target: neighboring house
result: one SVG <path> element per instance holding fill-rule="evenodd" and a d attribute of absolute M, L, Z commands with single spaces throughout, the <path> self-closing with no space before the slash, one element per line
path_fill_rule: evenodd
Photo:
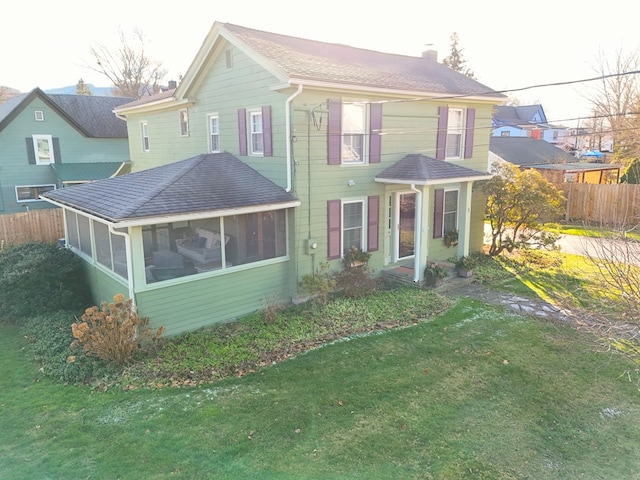
<path fill-rule="evenodd" d="M 127 120 L 133 174 L 44 194 L 47 200 L 65 209 L 68 244 L 86 260 L 95 297 L 99 302 L 126 290 L 141 314 L 166 327 L 168 335 L 239 317 L 274 301 L 288 302 L 300 295 L 299 281 L 327 264 L 334 272 L 342 268 L 341 257 L 353 246 L 371 253 L 369 265 L 375 273 L 402 264 L 413 268 L 413 281 L 420 281 L 427 261 L 442 260 L 482 249 L 485 198 L 473 184 L 491 177 L 487 170 L 488 144 L 492 108 L 506 97 L 430 59 L 382 53 L 274 34 L 216 22 L 178 87 L 116 108 L 116 113 Z M 457 248 L 446 248 L 444 234 L 455 229 L 460 233 Z"/>
<path fill-rule="evenodd" d="M 13 97 L 0 106 L 0 214 L 23 212 L 30 209 L 51 208 L 51 204 L 38 198 L 44 192 L 73 184 L 106 178 L 129 171 L 129 156 L 126 123 L 114 115 L 113 109 L 133 99 L 125 98 L 47 94 L 37 87 L 30 92 Z"/>
<path fill-rule="evenodd" d="M 616 165 L 588 162 L 581 162 L 576 160 L 575 156 L 544 141 L 523 137 L 491 137 L 490 141 L 489 164 L 496 162 L 507 162 L 522 168 L 529 168 L 538 170 L 548 180 L 555 183 L 571 182 L 580 183 L 617 183 L 620 175 L 620 167 Z"/>
<path fill-rule="evenodd" d="M 597 132 L 590 128 L 571 128 L 567 130 L 566 149 L 574 153 L 578 157 L 588 151 L 595 150 L 595 151 L 611 153 L 614 147 L 613 142 L 613 138 L 609 129 L 604 130 L 600 125 Z"/>
<path fill-rule="evenodd" d="M 536 139 L 542 139 L 549 143 L 562 148 L 566 145 L 567 132 L 567 128 L 563 126 L 552 125 L 548 122 L 542 106 L 543 105 L 511 106 L 500 105 L 496 107 L 493 114 L 492 125 L 492 136 L 503 137 L 530 137 Z"/>

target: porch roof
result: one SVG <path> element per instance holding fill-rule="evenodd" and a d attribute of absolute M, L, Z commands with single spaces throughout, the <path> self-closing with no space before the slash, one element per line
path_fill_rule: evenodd
<path fill-rule="evenodd" d="M 43 199 L 60 206 L 67 207 L 121 226 L 141 225 L 189 218 L 198 215 L 210 215 L 216 212 L 238 212 L 252 209 L 256 211 L 274 208 L 284 208 L 300 205 L 298 199 L 229 153 L 203 154 L 170 164 L 120 176 L 47 192 L 42 195 Z"/>
<path fill-rule="evenodd" d="M 128 162 L 90 162 L 86 163 L 60 163 L 51 165 L 56 175 L 62 183 L 74 183 L 89 182 L 113 177 L 122 172 L 124 168 L 129 166 Z"/>
<path fill-rule="evenodd" d="M 383 171 L 375 177 L 375 181 L 385 183 L 427 185 L 436 185 L 446 183 L 466 181 L 474 181 L 492 178 L 492 174 L 478 171 L 463 166 L 446 161 L 440 160 L 420 154 L 409 154 Z"/>

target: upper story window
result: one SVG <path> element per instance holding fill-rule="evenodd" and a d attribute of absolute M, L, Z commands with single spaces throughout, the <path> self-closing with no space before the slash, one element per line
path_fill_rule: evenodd
<path fill-rule="evenodd" d="M 263 118 L 261 110 L 256 112 L 250 112 L 250 130 L 251 140 L 250 138 L 251 154 L 254 155 L 260 155 L 264 154 L 263 129 Z"/>
<path fill-rule="evenodd" d="M 438 130 L 436 142 L 436 159 L 444 160 L 447 159 L 460 159 L 473 157 L 474 136 L 475 124 L 475 108 L 468 108 L 440 106 L 438 110 Z"/>
<path fill-rule="evenodd" d="M 47 165 L 55 162 L 52 135 L 33 135 L 33 141 L 35 157 L 35 163 L 39 165 Z"/>
<path fill-rule="evenodd" d="M 36 110 L 35 109 L 34 114 L 35 121 L 44 121 L 44 112 L 41 110 Z"/>
<path fill-rule="evenodd" d="M 363 165 L 369 163 L 380 163 L 381 157 L 382 103 L 369 104 L 360 102 L 343 103 L 339 100 L 329 100 L 328 105 L 329 109 L 327 130 L 328 140 L 327 163 L 331 165 Z"/>
<path fill-rule="evenodd" d="M 208 116 L 210 142 L 209 143 L 210 152 L 215 153 L 220 151 L 219 126 L 219 117 L 216 113 Z"/>
<path fill-rule="evenodd" d="M 148 126 L 147 122 L 141 122 L 141 132 L 142 146 L 142 150 L 146 152 L 149 151 L 149 143 L 148 130 Z"/>
<path fill-rule="evenodd" d="M 181 136 L 188 136 L 189 134 L 188 111 L 187 109 L 183 109 L 179 111 L 179 115 L 180 131 Z"/>
<path fill-rule="evenodd" d="M 342 164 L 360 164 L 365 162 L 366 150 L 365 135 L 366 137 L 366 116 L 367 110 L 365 104 L 343 104 L 342 109 Z"/>

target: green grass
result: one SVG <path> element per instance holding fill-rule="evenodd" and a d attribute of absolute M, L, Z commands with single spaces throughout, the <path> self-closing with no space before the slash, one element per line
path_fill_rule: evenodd
<path fill-rule="evenodd" d="M 607 238 L 614 238 L 620 235 L 621 232 L 613 231 L 609 228 L 586 225 L 572 224 L 566 224 L 562 225 L 557 225 L 551 229 L 551 230 L 564 235 L 573 235 L 600 238 L 602 237 Z M 626 237 L 640 242 L 640 231 L 636 230 L 631 230 L 626 232 Z"/>
<path fill-rule="evenodd" d="M 113 388 L 104 393 L 92 393 L 87 388 L 58 386 L 41 376 L 22 350 L 24 341 L 15 327 L 0 326 L 0 479 L 58 479 L 81 478 L 106 479 L 243 479 L 412 479 L 599 479 L 636 478 L 640 467 L 637 446 L 640 441 L 640 401 L 635 364 L 623 356 L 607 352 L 596 339 L 567 326 L 516 316 L 471 300 L 462 300 L 436 319 L 397 329 L 376 332 L 335 343 L 243 376 L 193 388 L 138 389 L 131 392 Z"/>

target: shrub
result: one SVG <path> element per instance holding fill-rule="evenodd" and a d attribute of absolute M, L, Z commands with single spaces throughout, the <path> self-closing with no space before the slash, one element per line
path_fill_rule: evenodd
<path fill-rule="evenodd" d="M 377 284 L 370 271 L 367 265 L 361 265 L 363 266 L 346 268 L 335 275 L 337 289 L 345 296 L 351 298 L 359 298 L 374 292 L 377 288 Z"/>
<path fill-rule="evenodd" d="M 123 365 L 132 362 L 134 353 L 147 346 L 156 346 L 164 331 L 164 327 L 160 327 L 155 333 L 149 328 L 149 317 L 141 317 L 133 310 L 131 298 L 124 302 L 124 296 L 119 294 L 114 297 L 114 303 L 102 302 L 101 307 L 94 306 L 87 309 L 82 316 L 82 322 L 71 324 L 75 345 L 81 345 L 85 354 L 119 365 Z"/>
<path fill-rule="evenodd" d="M 104 379 L 119 372 L 104 362 L 96 358 L 87 357 L 82 351 L 76 351 L 70 346 L 73 340 L 71 325 L 75 319 L 75 312 L 62 311 L 47 315 L 41 315 L 28 318 L 24 322 L 21 331 L 28 344 L 28 351 L 41 366 L 40 371 L 45 375 L 60 383 L 71 384 L 87 384 L 99 379 Z"/>
<path fill-rule="evenodd" d="M 35 242 L 28 242 L 15 245 L 0 251 L 0 318 L 15 323 L 22 323 L 26 318 L 39 315 L 45 312 L 83 310 L 90 302 L 90 292 L 82 264 L 82 260 L 69 250 L 61 248 L 57 243 Z"/>
<path fill-rule="evenodd" d="M 301 279 L 299 286 L 301 291 L 311 295 L 322 303 L 326 303 L 330 293 L 336 289 L 336 280 L 330 269 L 328 262 L 322 262 L 318 268 L 311 274 L 304 275 Z"/>

